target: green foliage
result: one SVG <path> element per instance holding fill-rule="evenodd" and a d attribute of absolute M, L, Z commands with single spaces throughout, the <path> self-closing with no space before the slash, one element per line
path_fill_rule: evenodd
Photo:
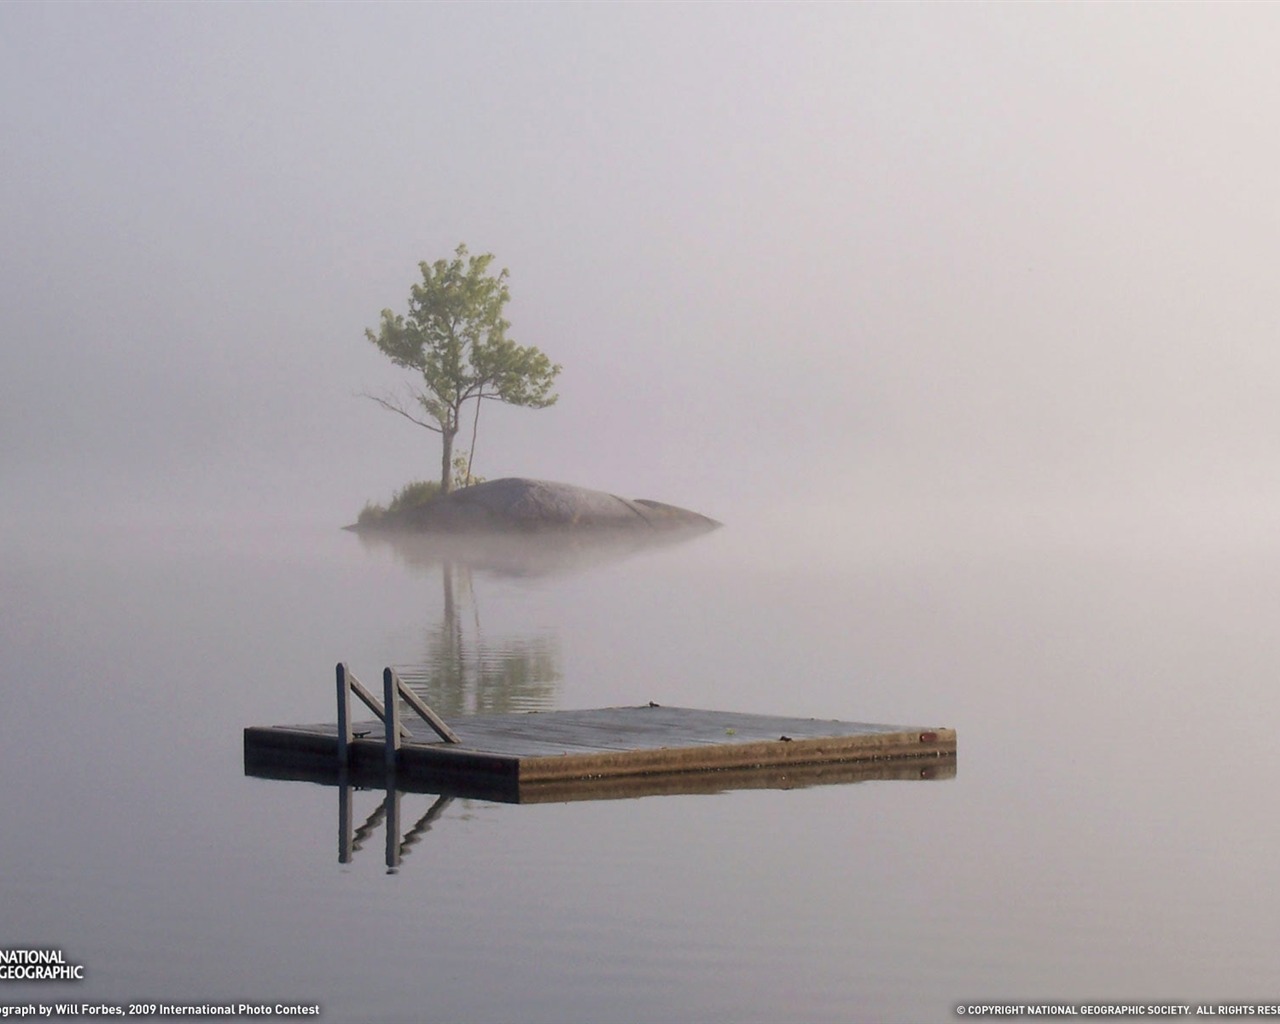
<path fill-rule="evenodd" d="M 469 470 L 470 459 L 468 452 L 463 451 L 456 454 L 452 461 L 454 484 L 455 488 L 466 488 L 484 482 L 484 477 L 472 474 Z"/>
<path fill-rule="evenodd" d="M 365 526 L 375 525 L 383 520 L 389 514 L 428 503 L 440 495 L 440 484 L 436 481 L 415 481 L 407 484 L 394 494 L 389 504 L 385 506 L 371 502 L 366 502 L 357 519 L 358 525 Z"/>
<path fill-rule="evenodd" d="M 452 442 L 460 427 L 463 407 L 469 400 L 478 403 L 488 399 L 523 407 L 542 408 L 555 404 L 554 381 L 561 369 L 536 347 L 517 345 L 506 333 L 511 324 L 502 315 L 509 298 L 507 269 L 491 275 L 492 254 L 471 255 L 465 245 L 458 245 L 453 259 L 419 263 L 422 282 L 412 286 L 406 316 L 384 308 L 378 332 L 366 330 L 366 337 L 396 365 L 413 371 L 420 380 L 413 388 L 411 405 L 375 397 L 383 406 L 442 436 L 441 491 L 451 490 L 453 469 Z"/>
<path fill-rule="evenodd" d="M 393 513 L 405 509 L 422 505 L 434 500 L 441 492 L 440 484 L 435 481 L 420 480 L 408 483 L 395 494 L 387 508 L 388 512 Z"/>

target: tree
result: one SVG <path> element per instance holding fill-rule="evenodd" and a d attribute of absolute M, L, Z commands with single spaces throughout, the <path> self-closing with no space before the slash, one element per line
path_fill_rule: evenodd
<path fill-rule="evenodd" d="M 487 399 L 521 407 L 542 408 L 552 405 L 558 398 L 551 388 L 561 369 L 536 347 L 520 347 L 506 335 L 510 323 L 503 318 L 503 308 L 510 298 L 505 267 L 495 276 L 489 273 L 493 254 L 470 255 L 464 243 L 457 248 L 453 259 L 419 264 L 423 282 L 412 286 L 406 317 L 384 308 L 379 331 L 366 330 L 366 337 L 397 365 L 416 372 L 422 379 L 410 387 L 407 397 L 364 395 L 388 409 L 442 436 L 441 493 L 452 489 L 453 441 L 459 430 L 465 403 L 475 400 L 471 453 L 473 457 L 481 402 Z"/>

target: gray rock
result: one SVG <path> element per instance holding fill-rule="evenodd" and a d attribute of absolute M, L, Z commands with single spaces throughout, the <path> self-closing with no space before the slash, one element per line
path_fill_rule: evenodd
<path fill-rule="evenodd" d="M 713 529 L 722 524 L 695 512 L 646 499 L 630 500 L 608 493 L 560 483 L 513 477 L 486 482 L 451 493 L 427 504 L 385 517 L 376 524 L 377 530 L 530 532 L 541 530 L 610 530 L 631 531 Z"/>

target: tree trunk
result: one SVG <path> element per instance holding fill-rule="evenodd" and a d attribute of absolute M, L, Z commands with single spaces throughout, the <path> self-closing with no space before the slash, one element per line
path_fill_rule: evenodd
<path fill-rule="evenodd" d="M 471 486 L 472 474 L 472 468 L 478 428 L 478 420 L 484 393 L 483 386 L 476 398 L 476 406 L 473 421 L 473 427 L 471 445 L 468 454 L 466 469 L 466 477 L 463 483 L 464 488 Z"/>
<path fill-rule="evenodd" d="M 452 455 L 453 439 L 457 432 L 456 422 L 445 425 L 441 432 L 442 442 L 441 491 L 441 495 L 450 493 L 452 489 Z"/>

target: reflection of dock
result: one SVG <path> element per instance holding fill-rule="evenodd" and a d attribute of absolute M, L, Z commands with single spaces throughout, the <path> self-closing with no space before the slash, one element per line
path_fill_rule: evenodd
<path fill-rule="evenodd" d="M 891 768 L 890 778 L 954 774 L 955 730 L 806 719 L 655 706 L 459 716 L 446 725 L 407 691 L 391 669 L 384 673 L 384 702 L 380 703 L 338 666 L 340 725 L 252 727 L 244 731 L 246 772 L 256 775 L 336 779 L 344 768 L 351 778 L 383 778 L 394 771 L 398 786 L 522 801 L 697 791 L 703 779 L 688 787 L 686 776 L 716 772 L 709 789 L 756 785 L 747 778 L 760 771 L 780 786 L 795 785 L 802 774 L 819 781 L 854 781 L 837 772 L 813 773 L 813 768 L 851 767 L 854 778 L 866 777 L 866 768 Z M 380 721 L 352 723 L 344 702 L 353 691 L 382 719 L 384 706 L 392 707 L 390 730 Z M 401 715 L 403 700 L 423 719 Z"/>
<path fill-rule="evenodd" d="M 454 784 L 447 780 L 403 779 L 392 773 L 383 777 L 384 796 L 362 824 L 355 826 L 354 799 L 356 790 L 347 771 L 285 765 L 276 762 L 254 765 L 246 757 L 246 769 L 255 776 L 329 783 L 337 787 L 339 863 L 349 864 L 374 835 L 380 825 L 385 826 L 385 863 L 390 872 L 398 871 L 404 858 L 425 837 L 458 795 L 512 803 L 562 803 L 577 800 L 624 799 L 656 795 L 712 794 L 737 789 L 788 789 L 876 780 L 948 779 L 955 775 L 955 758 L 901 761 L 862 761 L 799 766 L 786 768 L 689 772 L 681 774 L 631 776 L 533 784 L 516 789 L 488 788 L 477 782 Z M 401 834 L 404 827 L 401 800 L 403 795 L 424 792 L 436 797 L 414 824 Z"/>

